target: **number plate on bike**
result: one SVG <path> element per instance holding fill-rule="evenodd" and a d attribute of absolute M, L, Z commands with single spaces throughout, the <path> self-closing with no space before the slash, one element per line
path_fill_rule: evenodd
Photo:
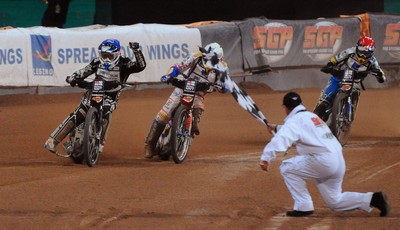
<path fill-rule="evenodd" d="M 95 80 L 93 83 L 93 91 L 103 91 L 104 89 L 104 81 L 99 80 Z"/>
<path fill-rule="evenodd" d="M 188 82 L 187 80 L 184 88 L 184 92 L 191 93 L 195 93 L 196 83 L 194 80 L 188 80 Z"/>

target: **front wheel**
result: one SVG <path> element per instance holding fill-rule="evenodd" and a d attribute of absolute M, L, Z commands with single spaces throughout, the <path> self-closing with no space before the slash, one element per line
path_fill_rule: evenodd
<path fill-rule="evenodd" d="M 100 136 L 101 128 L 99 124 L 99 115 L 100 117 L 98 110 L 93 107 L 88 110 L 85 120 L 84 132 L 83 143 L 82 151 L 87 165 L 90 167 L 92 167 L 97 163 L 99 154 Z"/>
<path fill-rule="evenodd" d="M 349 103 L 349 96 L 347 93 L 339 92 L 336 96 L 334 102 L 332 110 L 332 121 L 330 125 L 331 130 L 333 134 L 337 137 L 338 141 L 344 146 L 348 142 L 350 135 L 352 124 L 355 114 L 358 101 L 358 97 L 353 99 Z"/>
<path fill-rule="evenodd" d="M 187 156 L 189 148 L 191 144 L 192 138 L 190 134 L 190 128 L 187 127 L 187 123 L 189 115 L 189 111 L 187 107 L 183 105 L 180 105 L 175 112 L 173 120 L 173 124 L 171 132 L 171 154 L 173 158 L 174 162 L 178 164 L 183 162 Z"/>

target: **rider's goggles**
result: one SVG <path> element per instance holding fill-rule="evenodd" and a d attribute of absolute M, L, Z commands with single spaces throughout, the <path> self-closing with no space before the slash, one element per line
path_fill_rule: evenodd
<path fill-rule="evenodd" d="M 357 52 L 358 56 L 362 58 L 367 59 L 371 57 L 373 53 L 375 48 L 370 46 L 358 46 L 357 48 Z"/>
<path fill-rule="evenodd" d="M 118 54 L 118 53 L 101 52 L 100 52 L 99 54 L 101 59 L 104 61 L 112 62 L 113 61 L 117 58 Z"/>

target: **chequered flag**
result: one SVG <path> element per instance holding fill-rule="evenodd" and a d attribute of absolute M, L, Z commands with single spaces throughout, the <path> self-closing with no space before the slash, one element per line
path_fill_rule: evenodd
<path fill-rule="evenodd" d="M 225 85 L 231 93 L 236 101 L 237 101 L 239 105 L 264 124 L 267 125 L 268 123 L 264 115 L 263 114 L 252 99 L 244 90 L 239 88 L 237 84 L 233 81 L 231 79 L 229 76 L 225 75 Z"/>

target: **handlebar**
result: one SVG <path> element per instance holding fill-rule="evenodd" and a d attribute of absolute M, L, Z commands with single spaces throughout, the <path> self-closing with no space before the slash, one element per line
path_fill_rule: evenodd
<path fill-rule="evenodd" d="M 124 89 L 125 88 L 132 87 L 132 85 L 125 83 L 117 82 L 113 82 L 113 83 L 109 85 L 116 86 L 118 86 L 104 91 L 107 93 L 114 93 Z M 75 81 L 75 84 L 80 88 L 87 89 L 85 90 L 90 90 L 92 87 L 93 81 L 87 81 L 84 80 L 80 81 Z"/>

